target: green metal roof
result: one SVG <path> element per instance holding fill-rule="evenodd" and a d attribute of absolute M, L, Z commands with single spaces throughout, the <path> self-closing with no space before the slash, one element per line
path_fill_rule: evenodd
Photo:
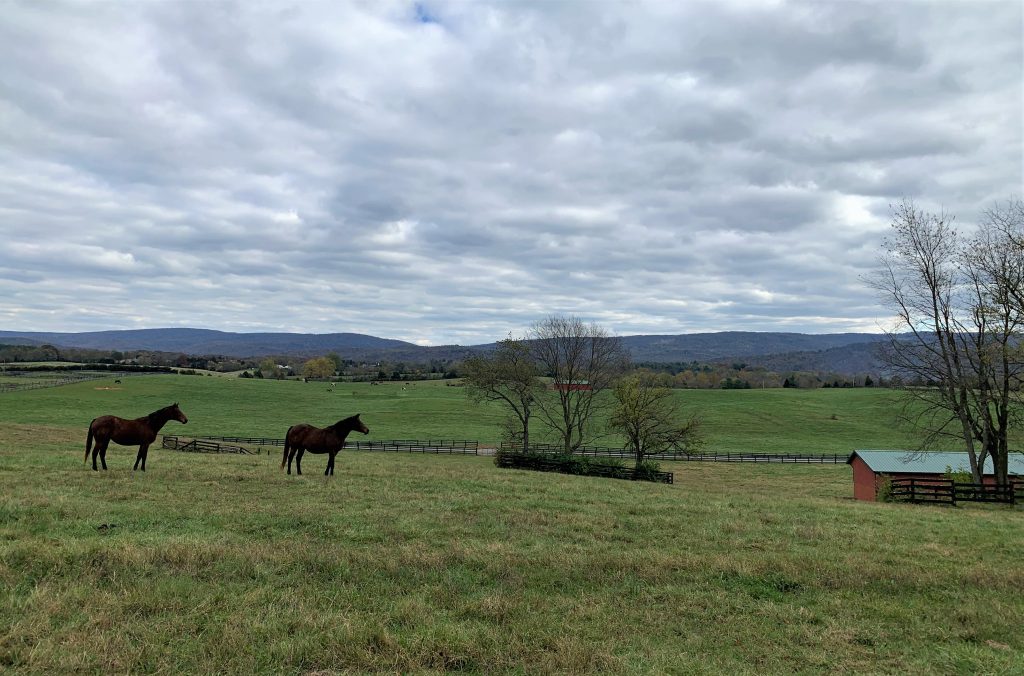
<path fill-rule="evenodd" d="M 873 472 L 944 473 L 948 467 L 955 471 L 970 471 L 970 464 L 967 452 L 921 452 L 902 450 L 855 450 L 846 462 L 851 463 L 855 456 L 861 458 Z M 1012 475 L 1024 475 L 1024 453 L 1009 453 L 1008 472 Z M 983 474 L 993 474 L 993 469 L 991 459 L 986 458 Z"/>

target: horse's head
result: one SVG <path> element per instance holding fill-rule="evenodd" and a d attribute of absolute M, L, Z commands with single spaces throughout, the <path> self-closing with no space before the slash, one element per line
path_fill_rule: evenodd
<path fill-rule="evenodd" d="M 178 405 L 178 403 L 174 403 L 171 407 L 171 417 L 179 422 L 183 424 L 187 424 L 188 420 L 186 415 L 182 412 Z"/>
<path fill-rule="evenodd" d="M 369 433 L 369 429 L 364 425 L 360 419 L 360 413 L 338 422 L 338 425 L 343 427 L 351 431 L 359 431 L 365 435 Z"/>

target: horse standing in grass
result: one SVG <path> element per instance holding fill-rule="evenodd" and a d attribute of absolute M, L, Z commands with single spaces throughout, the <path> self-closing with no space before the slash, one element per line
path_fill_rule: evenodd
<path fill-rule="evenodd" d="M 289 428 L 286 435 L 281 467 L 283 470 L 287 462 L 287 472 L 291 475 L 291 462 L 295 459 L 297 475 L 301 475 L 301 459 L 305 451 L 316 454 L 328 453 L 329 455 L 325 476 L 334 475 L 335 457 L 343 447 L 347 436 L 351 431 L 358 431 L 368 435 L 369 429 L 359 420 L 359 414 L 339 421 L 326 428 L 319 428 L 306 424 L 298 424 Z"/>
<path fill-rule="evenodd" d="M 106 415 L 94 419 L 89 426 L 85 455 L 86 462 L 91 450 L 93 470 L 97 470 L 97 455 L 99 455 L 103 469 L 107 470 L 105 454 L 110 441 L 123 445 L 139 445 L 139 449 L 133 470 L 141 468 L 144 472 L 148 449 L 163 426 L 172 419 L 184 424 L 189 421 L 176 403 L 143 417 L 132 420 Z M 95 448 L 91 448 L 95 437 Z"/>

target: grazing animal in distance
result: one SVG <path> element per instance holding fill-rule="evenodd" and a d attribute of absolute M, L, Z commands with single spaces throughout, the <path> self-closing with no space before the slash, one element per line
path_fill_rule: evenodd
<path fill-rule="evenodd" d="M 357 431 L 368 435 L 369 429 L 359 420 L 359 414 L 341 420 L 326 428 L 318 428 L 308 424 L 298 424 L 289 428 L 286 434 L 281 469 L 287 465 L 287 472 L 291 475 L 291 462 L 295 459 L 297 475 L 301 475 L 301 460 L 305 451 L 316 454 L 329 454 L 325 476 L 334 475 L 335 459 L 338 452 L 343 448 L 346 438 L 351 431 Z"/>
<path fill-rule="evenodd" d="M 126 419 L 109 415 L 97 417 L 90 423 L 85 452 L 85 461 L 87 461 L 91 450 L 93 470 L 97 470 L 97 455 L 99 455 L 103 469 L 107 470 L 104 456 L 111 440 L 120 445 L 140 445 L 133 471 L 140 468 L 144 472 L 148 449 L 163 426 L 170 420 L 176 420 L 184 425 L 189 421 L 176 402 L 143 417 L 135 419 Z M 97 444 L 93 449 L 93 439 Z"/>

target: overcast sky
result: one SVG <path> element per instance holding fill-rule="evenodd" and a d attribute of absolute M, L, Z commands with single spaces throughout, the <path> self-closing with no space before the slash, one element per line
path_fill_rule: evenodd
<path fill-rule="evenodd" d="M 893 202 L 906 195 L 927 209 L 945 208 L 970 225 L 984 207 L 1022 193 L 1022 2 L 747 3 L 697 2 L 135 2 L 67 3 L 3 0 L 0 11 L 0 329 L 66 331 L 186 326 L 238 331 L 358 332 L 428 344 L 479 343 L 519 332 L 548 313 L 573 313 L 620 334 L 735 330 L 812 332 L 877 331 L 887 316 L 861 278 L 874 266 Z"/>

